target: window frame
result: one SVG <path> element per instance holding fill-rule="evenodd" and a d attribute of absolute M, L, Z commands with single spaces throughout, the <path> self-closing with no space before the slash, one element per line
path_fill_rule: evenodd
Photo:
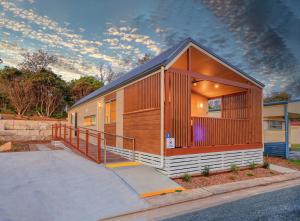
<path fill-rule="evenodd" d="M 283 129 L 283 121 L 277 120 L 269 120 L 268 123 L 268 129 L 271 130 L 282 131 Z M 279 123 L 277 126 L 276 123 Z M 280 123 L 280 128 L 279 126 Z M 275 122 L 275 126 L 274 124 Z"/>
<path fill-rule="evenodd" d="M 105 101 L 105 124 L 112 124 L 116 123 L 116 99 L 110 99 L 112 100 Z M 107 105 L 109 105 L 109 117 L 107 114 Z M 114 113 L 114 121 L 112 121 L 112 113 Z M 114 111 L 112 108 L 112 103 L 114 103 Z"/>
<path fill-rule="evenodd" d="M 96 115 L 88 115 L 84 117 L 84 126 L 96 126 Z M 89 118 L 92 120 L 89 122 L 88 123 L 87 125 L 86 119 L 87 119 Z"/>

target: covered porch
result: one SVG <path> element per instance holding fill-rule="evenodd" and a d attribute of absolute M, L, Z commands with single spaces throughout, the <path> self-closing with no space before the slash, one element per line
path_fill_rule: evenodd
<path fill-rule="evenodd" d="M 166 156 L 227 151 L 262 148 L 262 89 L 243 78 L 228 67 L 219 63 L 195 48 L 191 47 L 165 72 L 165 134 L 169 134 L 175 138 L 175 148 L 170 149 L 166 148 L 165 153 Z M 212 103 L 217 103 L 221 111 L 213 117 L 208 114 L 211 107 Z"/>

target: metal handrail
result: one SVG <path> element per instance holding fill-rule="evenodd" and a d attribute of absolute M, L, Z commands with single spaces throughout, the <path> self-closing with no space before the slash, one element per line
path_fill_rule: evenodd
<path fill-rule="evenodd" d="M 105 136 L 109 136 L 130 140 L 132 143 L 132 159 L 134 162 L 135 158 L 135 138 L 119 135 L 96 130 L 85 127 L 77 127 L 77 128 L 72 125 L 63 124 L 59 123 L 61 124 L 53 124 L 58 127 L 58 128 L 59 129 L 54 131 L 52 124 L 52 134 L 53 136 L 55 131 L 55 138 L 59 137 L 64 140 L 67 141 L 66 134 L 67 129 L 71 130 L 70 131 L 69 140 L 70 145 L 74 146 L 72 143 L 72 137 L 71 132 L 74 130 L 76 137 L 76 133 L 81 133 L 86 134 L 86 147 L 86 152 L 85 154 L 87 157 L 88 153 L 88 141 L 89 143 L 88 137 L 90 136 L 96 138 L 98 138 L 99 134 L 101 134 L 105 135 L 103 139 L 101 135 L 100 136 L 102 141 L 104 141 L 104 161 L 105 165 L 106 163 L 107 139 Z M 63 133 L 62 132 L 62 127 L 64 128 Z M 78 144 L 78 140 L 77 138 L 77 142 Z"/>

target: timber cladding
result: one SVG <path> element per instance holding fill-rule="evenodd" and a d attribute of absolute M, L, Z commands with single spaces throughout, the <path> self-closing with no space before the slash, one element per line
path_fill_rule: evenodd
<path fill-rule="evenodd" d="M 160 73 L 157 73 L 150 76 L 124 88 L 124 105 L 123 126 L 124 136 L 131 137 L 135 137 L 135 150 L 150 153 L 156 154 L 160 154 L 160 132 L 161 128 L 160 115 Z M 132 142 L 125 139 L 124 142 L 124 147 L 128 149 L 132 149 Z"/>
<path fill-rule="evenodd" d="M 137 82 L 125 88 L 124 89 L 124 113 L 128 113 L 130 112 L 143 110 L 150 109 L 160 108 L 160 73 L 157 73 L 153 75 Z"/>
<path fill-rule="evenodd" d="M 116 131 L 116 123 L 112 123 L 108 124 L 105 124 L 104 127 L 105 133 L 109 133 L 107 134 L 105 134 L 106 144 L 109 146 L 116 146 L 116 135 L 115 137 Z M 111 134 L 113 135 L 108 135 Z"/>
<path fill-rule="evenodd" d="M 191 146 L 191 78 L 188 74 L 179 72 L 173 72 L 167 71 L 165 81 L 165 93 L 166 97 L 165 110 L 165 130 L 171 134 L 171 137 L 175 137 L 176 147 Z"/>
<path fill-rule="evenodd" d="M 160 154 L 160 109 L 156 110 L 152 110 L 135 113 L 124 114 L 124 120 L 123 124 L 124 128 L 124 136 L 131 137 L 135 137 L 135 150 L 138 151 L 145 152 L 153 154 Z M 132 144 L 128 141 L 124 139 L 124 147 L 127 149 L 132 149 Z"/>

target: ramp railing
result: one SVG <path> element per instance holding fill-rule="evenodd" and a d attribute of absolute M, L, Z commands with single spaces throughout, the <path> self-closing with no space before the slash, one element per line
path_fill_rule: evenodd
<path fill-rule="evenodd" d="M 76 127 L 64 124 L 52 124 L 52 139 L 61 140 L 91 160 L 97 163 L 117 162 L 118 160 L 120 161 L 130 157 L 134 162 L 135 158 L 135 140 L 134 138 L 117 135 L 104 132 L 88 128 L 80 127 L 74 128 Z M 123 148 L 117 148 L 117 141 L 121 139 Z M 129 157 L 128 153 L 131 155 Z"/>

